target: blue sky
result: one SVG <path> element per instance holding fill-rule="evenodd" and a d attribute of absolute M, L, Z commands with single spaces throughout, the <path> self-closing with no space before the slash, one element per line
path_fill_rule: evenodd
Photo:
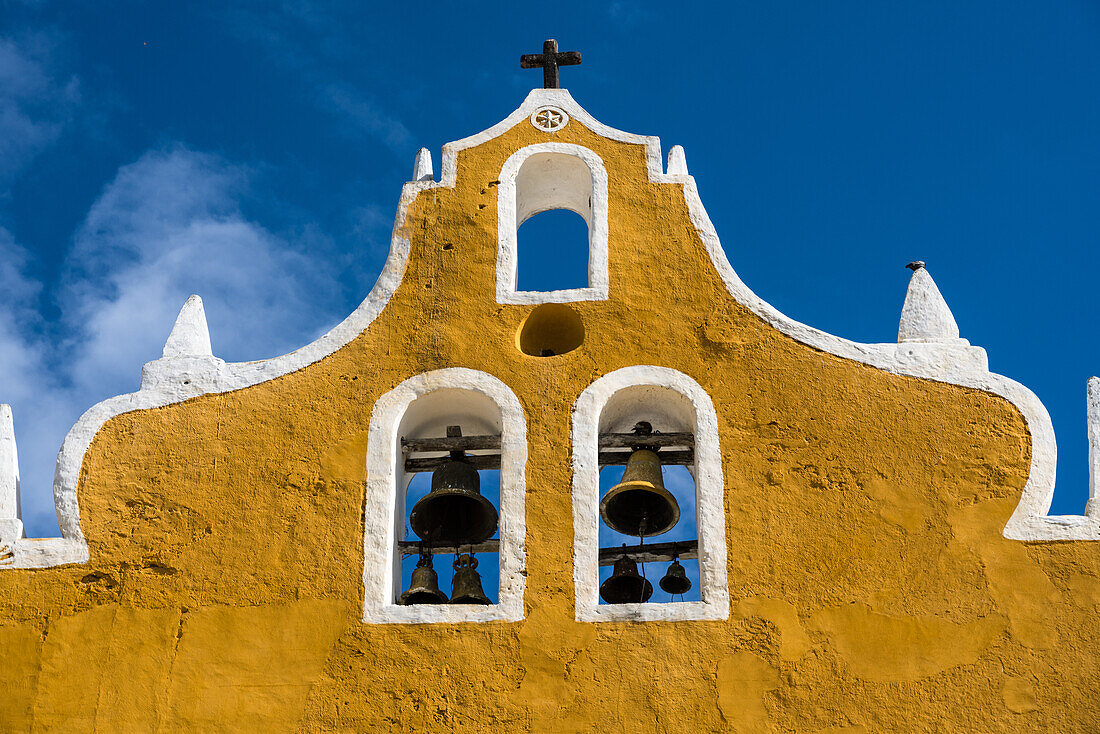
<path fill-rule="evenodd" d="M 13 403 L 20 446 L 25 521 L 32 536 L 56 533 L 50 494 L 54 457 L 67 429 L 84 409 L 103 398 L 136 389 L 142 363 L 156 357 L 187 294 L 203 295 L 216 353 L 229 361 L 268 358 L 308 342 L 345 316 L 369 290 L 383 262 L 398 194 L 420 146 L 433 150 L 493 124 L 514 109 L 542 75 L 518 67 L 518 54 L 538 51 L 547 36 L 584 55 L 583 66 L 562 69 L 563 87 L 606 124 L 684 146 L 691 171 L 735 269 L 755 291 L 791 317 L 857 341 L 893 341 L 911 259 L 925 259 L 970 342 L 987 348 L 992 368 L 1033 388 L 1053 416 L 1060 454 L 1055 511 L 1080 512 L 1087 494 L 1084 380 L 1100 369 L 1094 298 L 1100 226 L 1100 6 L 1092 0 L 927 2 L 603 3 L 398 4 L 394 3 L 13 3 L 0 1 L 0 401 Z"/>

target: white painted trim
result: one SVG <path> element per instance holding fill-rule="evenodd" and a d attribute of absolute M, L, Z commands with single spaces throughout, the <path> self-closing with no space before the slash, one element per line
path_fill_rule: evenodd
<path fill-rule="evenodd" d="M 608 264 L 608 176 L 602 161 L 595 152 L 578 145 L 554 142 L 547 142 L 527 146 L 513 153 L 503 165 L 498 178 L 498 247 L 496 281 L 497 303 L 516 304 L 559 303 L 583 300 L 607 300 L 609 291 Z M 547 291 L 517 291 L 518 265 L 517 229 L 523 223 L 517 212 L 521 209 L 517 181 L 524 164 L 534 155 L 549 154 L 572 156 L 584 162 L 589 172 L 590 207 L 584 211 L 572 209 L 586 219 L 589 231 L 588 287 Z M 523 218 L 554 208 L 561 208 L 566 197 L 562 196 L 558 203 L 536 207 Z M 555 189 L 564 193 L 571 182 L 561 181 Z"/>
<path fill-rule="evenodd" d="M 599 378 L 585 389 L 574 405 L 572 430 L 573 460 L 574 581 L 576 598 L 575 612 L 577 621 L 588 622 L 613 621 L 723 620 L 729 617 L 729 594 L 727 585 L 724 491 L 717 418 L 711 399 L 699 384 L 687 375 L 669 368 L 648 365 L 622 368 Z M 603 412 L 609 401 L 621 390 L 640 386 L 653 386 L 677 393 L 687 399 L 694 411 L 695 463 L 692 472 L 695 481 L 701 601 L 599 605 L 599 493 L 598 438 Z M 636 419 L 648 419 L 647 415 L 639 414 Z"/>
<path fill-rule="evenodd" d="M 800 342 L 832 354 L 874 366 L 888 372 L 924 378 L 981 390 L 1003 397 L 1019 409 L 1025 418 L 1032 440 L 1032 451 L 1030 473 L 1019 503 L 1003 531 L 1006 538 L 1028 541 L 1100 539 L 1100 514 L 1092 501 L 1084 516 L 1047 516 L 1053 498 L 1056 460 L 1056 446 L 1052 424 L 1046 409 L 1035 394 L 1018 382 L 988 371 L 984 349 L 960 344 L 865 344 L 853 342 L 824 332 L 789 318 L 761 299 L 742 282 L 730 264 L 700 199 L 693 178 L 687 177 L 683 190 L 692 220 L 705 245 L 714 265 L 732 296 L 776 329 Z"/>
<path fill-rule="evenodd" d="M 541 105 L 556 105 L 568 113 L 571 120 L 608 139 L 645 146 L 647 175 L 651 183 L 681 183 L 690 216 L 730 294 L 778 331 L 814 348 L 889 371 L 984 390 L 1004 397 L 1022 411 L 1032 437 L 1031 470 L 1019 504 L 1004 531 L 1006 537 L 1023 540 L 1100 539 L 1100 505 L 1092 492 L 1085 516 L 1048 516 L 1055 482 L 1056 447 L 1051 419 L 1037 396 L 1021 384 L 987 371 L 984 349 L 962 345 L 916 344 L 861 344 L 837 337 L 792 320 L 758 297 L 739 278 L 729 262 L 700 199 L 692 175 L 663 172 L 660 141 L 657 137 L 631 134 L 603 125 L 577 104 L 566 89 L 534 89 L 511 115 L 485 131 L 443 146 L 440 181 L 406 182 L 399 200 L 389 256 L 375 286 L 356 310 L 321 338 L 289 354 L 256 362 L 226 363 L 215 358 L 193 367 L 200 380 L 160 380 L 157 385 L 101 402 L 86 411 L 68 433 L 59 452 L 54 481 L 55 502 L 62 539 L 20 540 L 16 546 L 15 567 L 38 567 L 85 562 L 89 556 L 80 524 L 76 489 L 83 458 L 95 434 L 110 418 L 136 410 L 162 407 L 200 395 L 240 389 L 299 370 L 339 350 L 369 326 L 391 297 L 405 273 L 410 245 L 404 226 L 408 208 L 421 191 L 454 187 L 457 177 L 458 153 L 494 139 L 525 120 Z M 55 550 L 42 552 L 47 545 Z"/>
<path fill-rule="evenodd" d="M 370 422 L 367 451 L 363 582 L 364 586 L 363 622 L 372 623 L 408 623 L 517 621 L 523 618 L 523 597 L 525 586 L 525 466 L 527 455 L 526 423 L 521 405 L 512 391 L 500 380 L 484 372 L 463 368 L 446 368 L 414 376 L 381 397 L 375 405 Z M 501 425 L 500 516 L 500 581 L 498 603 L 494 605 L 426 605 L 404 606 L 394 603 L 395 575 L 400 567 L 396 557 L 396 527 L 403 527 L 404 513 L 399 511 L 398 492 L 406 490 L 406 483 L 399 480 L 400 461 L 399 428 L 402 418 L 415 400 L 436 391 L 449 388 L 473 391 L 487 397 L 499 408 Z"/>

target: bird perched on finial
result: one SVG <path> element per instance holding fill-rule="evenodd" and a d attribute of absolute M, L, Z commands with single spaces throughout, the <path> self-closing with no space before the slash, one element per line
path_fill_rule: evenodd
<path fill-rule="evenodd" d="M 915 272 L 920 269 L 924 268 L 926 264 L 925 261 L 918 260 L 910 262 L 905 266 Z"/>

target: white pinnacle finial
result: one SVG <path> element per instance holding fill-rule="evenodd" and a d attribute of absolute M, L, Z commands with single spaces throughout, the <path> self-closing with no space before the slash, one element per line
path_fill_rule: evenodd
<path fill-rule="evenodd" d="M 1089 499 L 1086 508 L 1086 514 L 1091 514 L 1090 511 L 1093 505 L 1100 500 L 1097 495 L 1100 490 L 1100 377 L 1093 376 L 1087 382 L 1087 426 L 1089 449 L 1090 480 L 1089 485 Z"/>
<path fill-rule="evenodd" d="M 190 356 L 213 356 L 206 317 L 201 297 L 192 294 L 187 300 L 179 313 L 172 330 L 164 346 L 162 357 L 166 358 Z"/>
<path fill-rule="evenodd" d="M 900 318 L 898 342 L 950 343 L 959 341 L 959 330 L 956 322 L 940 291 L 925 267 L 924 261 L 916 261 L 907 265 L 913 272 L 908 288 Z"/>
<path fill-rule="evenodd" d="M 414 166 L 413 181 L 429 181 L 433 180 L 433 164 L 431 152 L 426 148 L 420 148 L 416 155 Z"/>
<path fill-rule="evenodd" d="M 20 519 L 19 470 L 12 411 L 10 405 L 0 403 L 0 541 L 18 540 L 23 537 L 22 523 Z"/>
<path fill-rule="evenodd" d="M 669 150 L 667 165 L 667 175 L 689 175 L 685 154 L 683 147 L 679 145 L 675 145 Z"/>

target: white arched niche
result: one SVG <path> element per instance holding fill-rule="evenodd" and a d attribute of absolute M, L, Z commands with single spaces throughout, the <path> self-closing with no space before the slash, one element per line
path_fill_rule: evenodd
<path fill-rule="evenodd" d="M 636 366 L 619 369 L 593 382 L 576 401 L 573 412 L 573 453 L 574 574 L 577 621 L 717 620 L 729 618 L 729 599 L 726 566 L 724 491 L 716 415 L 711 399 L 697 382 L 679 371 L 657 366 Z M 659 432 L 692 432 L 695 437 L 695 464 L 688 467 L 694 477 L 701 601 L 599 605 L 599 491 L 598 439 L 599 433 L 628 433 L 639 420 L 647 420 Z"/>
<path fill-rule="evenodd" d="M 522 618 L 525 581 L 524 474 L 527 448 L 525 423 L 522 408 L 514 393 L 501 381 L 487 373 L 463 368 L 448 368 L 414 376 L 381 397 L 373 408 L 368 435 L 366 493 L 364 519 L 364 623 L 403 623 L 517 621 Z M 443 437 L 448 425 L 462 425 L 464 435 L 501 434 L 501 445 L 498 604 L 486 606 L 457 604 L 402 606 L 395 603 L 401 581 L 401 558 L 396 542 L 404 536 L 406 511 L 405 498 L 411 476 L 405 472 L 400 438 Z"/>
<path fill-rule="evenodd" d="M 589 149 L 577 145 L 551 142 L 528 146 L 513 153 L 504 164 L 499 177 L 498 206 L 497 300 L 501 303 L 524 304 L 586 300 L 603 300 L 608 298 L 608 253 L 607 228 L 608 210 L 607 173 L 599 156 Z M 518 291 L 518 228 L 531 216 L 555 209 L 566 209 L 580 215 L 588 225 L 588 287 L 547 291 Z"/>

